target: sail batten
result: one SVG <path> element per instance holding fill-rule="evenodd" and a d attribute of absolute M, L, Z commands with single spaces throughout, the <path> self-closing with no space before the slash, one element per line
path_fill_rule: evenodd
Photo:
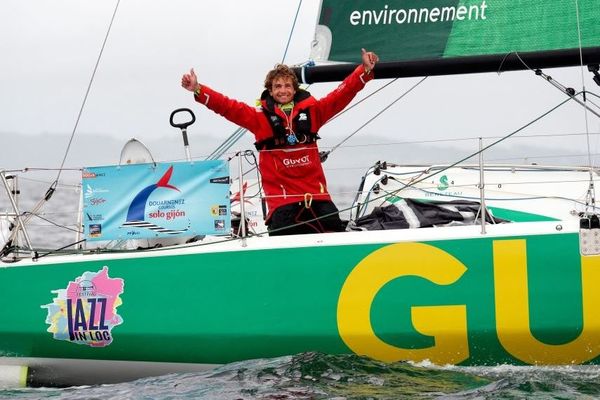
<path fill-rule="evenodd" d="M 598 0 L 580 0 L 576 1 L 554 0 L 536 1 L 526 0 L 388 0 L 322 0 L 311 58 L 317 61 L 344 62 L 355 63 L 360 61 L 360 47 L 377 52 L 384 65 L 378 66 L 377 78 L 454 74 L 478 72 L 506 71 L 529 68 L 543 68 L 579 65 L 581 50 L 584 64 L 597 63 L 600 46 L 600 25 L 598 21 Z M 352 66 L 319 66 L 308 81 L 337 80 L 344 77 L 323 78 L 338 69 L 348 71 Z"/>

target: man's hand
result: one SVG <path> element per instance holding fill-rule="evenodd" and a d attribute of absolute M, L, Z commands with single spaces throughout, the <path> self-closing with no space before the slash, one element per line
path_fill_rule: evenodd
<path fill-rule="evenodd" d="M 192 68 L 188 74 L 184 74 L 182 77 L 181 82 L 181 86 L 187 90 L 193 92 L 195 91 L 198 85 L 198 80 L 193 68 Z"/>
<path fill-rule="evenodd" d="M 372 52 L 368 52 L 363 48 L 361 49 L 362 53 L 362 60 L 365 71 L 367 74 L 371 72 L 375 66 L 375 64 L 379 61 L 379 57 L 374 53 Z"/>

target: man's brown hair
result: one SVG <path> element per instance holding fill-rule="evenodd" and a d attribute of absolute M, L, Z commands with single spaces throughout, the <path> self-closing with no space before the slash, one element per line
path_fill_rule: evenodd
<path fill-rule="evenodd" d="M 270 91 L 272 88 L 273 81 L 278 78 L 291 78 L 292 82 L 295 91 L 299 91 L 299 85 L 298 80 L 295 74 L 291 68 L 286 65 L 282 64 L 276 64 L 274 69 L 269 71 L 265 79 L 264 85 L 266 89 Z"/>

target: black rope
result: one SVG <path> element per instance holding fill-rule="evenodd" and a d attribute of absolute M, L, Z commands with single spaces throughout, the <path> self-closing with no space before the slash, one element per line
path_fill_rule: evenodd
<path fill-rule="evenodd" d="M 34 257 L 32 257 L 32 260 L 35 261 L 41 258 L 60 251 L 65 249 L 69 247 L 71 247 L 86 241 L 86 239 L 83 239 L 76 242 L 67 245 L 62 247 L 45 253 L 41 255 L 37 254 L 37 251 Z"/>

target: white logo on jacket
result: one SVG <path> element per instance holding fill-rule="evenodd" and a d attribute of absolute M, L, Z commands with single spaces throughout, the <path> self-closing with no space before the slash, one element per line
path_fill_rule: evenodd
<path fill-rule="evenodd" d="M 309 154 L 296 159 L 286 158 L 282 160 L 283 164 L 287 167 L 295 167 L 308 165 L 310 162 Z"/>

